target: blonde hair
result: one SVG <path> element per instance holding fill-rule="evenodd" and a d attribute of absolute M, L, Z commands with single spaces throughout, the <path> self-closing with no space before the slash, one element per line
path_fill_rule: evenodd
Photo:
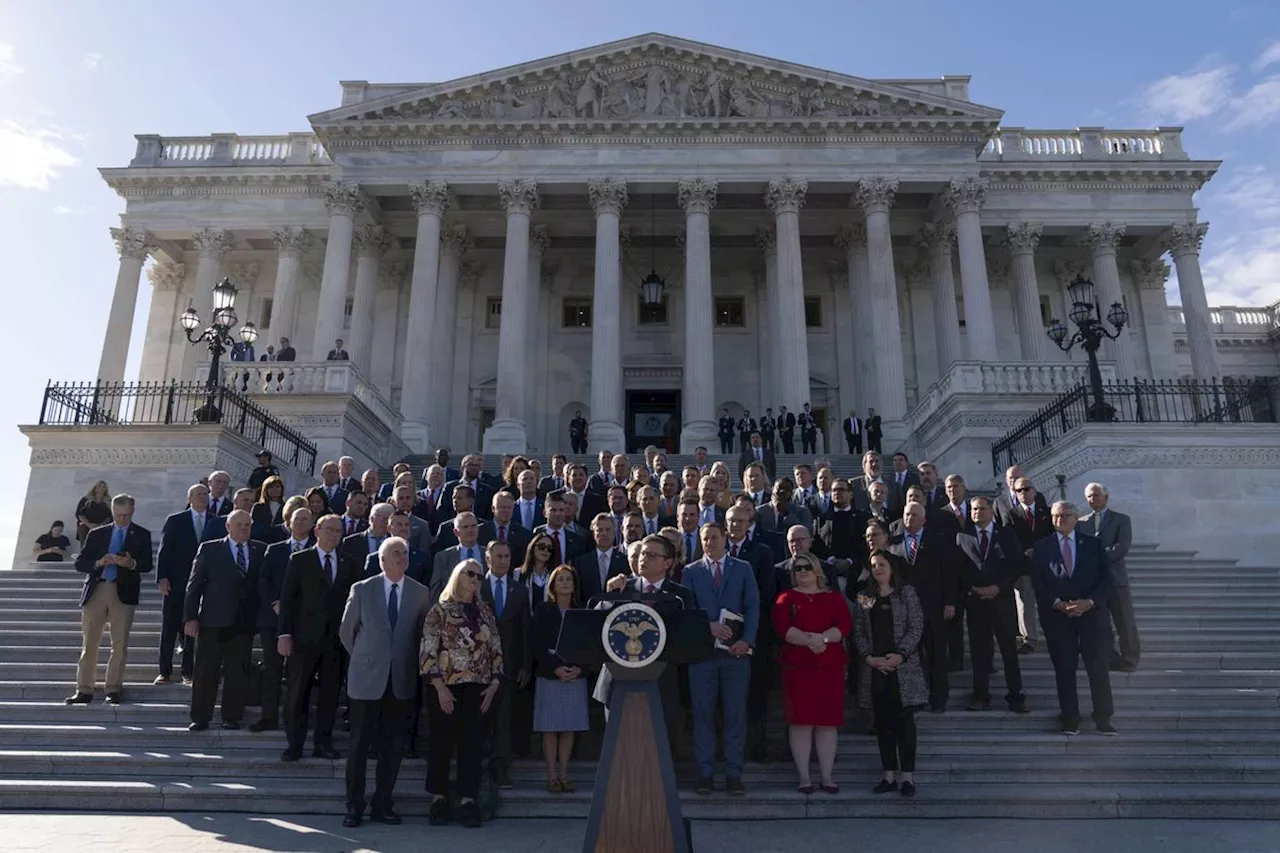
<path fill-rule="evenodd" d="M 805 553 L 796 554 L 792 557 L 791 572 L 793 580 L 797 565 L 802 563 L 812 569 L 815 574 L 815 579 L 819 590 L 828 590 L 828 584 L 826 575 L 822 568 L 820 561 L 811 553 Z"/>
<path fill-rule="evenodd" d="M 470 559 L 459 562 L 454 568 L 439 597 L 440 602 L 453 602 L 457 600 L 456 593 L 461 576 L 465 571 L 470 570 L 482 575 L 484 574 L 484 569 L 477 560 Z M 476 594 L 475 601 L 479 601 L 479 594 Z"/>

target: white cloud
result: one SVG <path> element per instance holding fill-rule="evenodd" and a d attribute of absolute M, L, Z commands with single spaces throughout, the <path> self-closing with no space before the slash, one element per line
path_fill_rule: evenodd
<path fill-rule="evenodd" d="M 1231 99 L 1232 69 L 1227 66 L 1219 66 L 1186 74 L 1166 76 L 1148 85 L 1140 97 L 1140 103 L 1155 121 L 1184 122 L 1209 116 L 1227 106 Z"/>
<path fill-rule="evenodd" d="M 1241 95 L 1231 99 L 1230 109 L 1232 116 L 1225 126 L 1228 131 L 1260 127 L 1268 124 L 1280 116 L 1280 76 L 1273 76 L 1255 85 Z"/>
<path fill-rule="evenodd" d="M 51 211 L 56 215 L 81 215 L 87 212 L 86 209 L 80 208 L 74 208 L 63 205 L 56 205 Z"/>
<path fill-rule="evenodd" d="M 1264 50 L 1255 61 L 1253 64 L 1254 71 L 1260 72 L 1272 65 L 1280 62 L 1280 41 L 1277 41 Z"/>
<path fill-rule="evenodd" d="M 63 135 L 48 129 L 29 129 L 11 121 L 0 123 L 0 188 L 9 185 L 27 189 L 45 190 L 49 188 L 50 181 L 58 176 L 62 170 L 75 166 L 79 161 L 63 147 Z"/>
<path fill-rule="evenodd" d="M 20 75 L 24 73 L 25 69 L 15 61 L 15 51 L 13 45 L 8 43 L 0 42 L 0 78 Z"/>
<path fill-rule="evenodd" d="M 83 60 L 85 67 L 90 70 L 96 69 L 104 56 L 99 52 L 89 52 L 84 55 Z"/>
<path fill-rule="evenodd" d="M 1237 233 L 1225 239 L 1206 244 L 1206 250 L 1212 249 L 1204 259 L 1202 268 L 1209 305 L 1265 306 L 1280 300 L 1280 226 L 1271 226 Z"/>

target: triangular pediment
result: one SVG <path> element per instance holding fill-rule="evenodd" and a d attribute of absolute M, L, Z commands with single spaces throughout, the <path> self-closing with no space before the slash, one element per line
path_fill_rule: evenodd
<path fill-rule="evenodd" d="M 350 131 L 353 125 L 486 126 L 681 124 L 888 124 L 996 126 L 1002 111 L 892 83 L 857 78 L 659 34 L 650 34 L 397 93 L 313 115 L 311 121 L 318 131 Z"/>

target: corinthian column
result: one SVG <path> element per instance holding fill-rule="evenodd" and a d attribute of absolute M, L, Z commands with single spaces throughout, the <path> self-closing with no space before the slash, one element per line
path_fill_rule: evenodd
<path fill-rule="evenodd" d="M 952 248 L 955 236 L 954 227 L 947 223 L 926 223 L 921 230 L 920 241 L 928 253 L 939 378 L 946 376 L 952 364 L 962 358 L 952 256 Z"/>
<path fill-rule="evenodd" d="M 590 182 L 588 186 L 590 201 L 596 216 L 594 287 L 592 319 L 592 351 L 589 436 L 593 446 L 618 453 L 625 452 L 625 433 L 623 424 L 620 314 L 621 316 L 619 225 L 621 212 L 628 200 L 627 186 L 624 181 L 602 180 Z"/>
<path fill-rule="evenodd" d="M 364 197 L 356 183 L 335 182 L 324 185 L 324 201 L 330 217 L 315 331 L 312 346 L 312 361 L 324 361 L 328 352 L 342 333 L 345 305 L 348 286 L 354 219 L 364 208 Z"/>
<path fill-rule="evenodd" d="M 532 212 L 540 205 L 536 181 L 518 180 L 498 183 L 499 196 L 507 214 L 498 356 L 495 420 L 482 436 L 484 453 L 523 453 L 527 448 L 526 413 L 527 365 L 529 358 L 527 335 L 529 325 L 530 221 Z"/>
<path fill-rule="evenodd" d="M 454 407 L 453 391 L 454 387 L 455 339 L 458 325 L 457 306 L 463 256 L 472 248 L 473 242 L 465 225 L 454 225 L 443 228 L 439 264 L 438 290 L 432 321 L 432 331 L 427 348 L 429 355 L 428 387 L 429 423 L 438 445 L 449 444 L 444 436 L 455 434 L 450 417 Z M 461 412 L 457 413 L 460 420 L 466 421 Z"/>
<path fill-rule="evenodd" d="M 367 224 L 360 227 L 354 234 L 354 241 L 357 251 L 357 265 L 351 325 L 348 345 L 353 362 L 367 380 L 370 376 L 373 342 L 373 315 L 381 258 L 390 246 L 391 239 L 386 229 L 379 225 Z"/>
<path fill-rule="evenodd" d="M 757 335 L 760 340 L 772 341 L 776 332 L 778 309 L 778 273 L 776 233 L 772 227 L 761 227 L 756 230 L 756 245 L 761 249 L 763 256 L 763 282 L 758 282 L 757 295 Z M 760 378 L 760 403 L 757 409 L 762 412 L 769 407 L 777 408 L 776 404 L 780 398 L 779 385 L 781 378 L 777 359 L 773 357 L 772 346 L 758 347 Z M 762 291 L 764 296 L 762 309 L 760 297 Z M 744 400 L 743 405 L 748 406 L 749 401 Z"/>
<path fill-rule="evenodd" d="M 778 355 L 774 392 L 777 398 L 774 402 L 784 405 L 792 412 L 801 412 L 803 404 L 809 401 L 810 378 L 804 308 L 804 284 L 799 229 L 799 212 L 806 200 L 807 180 L 770 180 L 764 199 L 767 206 L 774 212 L 777 247 L 777 289 L 776 314 L 772 317 L 774 349 Z"/>
<path fill-rule="evenodd" d="M 683 422 L 680 453 L 691 453 L 699 445 L 713 446 L 717 433 L 715 414 L 715 373 L 713 339 L 714 329 L 710 247 L 709 216 L 717 201 L 717 181 L 700 179 L 679 182 L 678 200 L 686 215 L 685 262 L 685 343 L 682 400 Z"/>
<path fill-rule="evenodd" d="M 854 223 L 839 228 L 835 236 L 835 244 L 845 251 L 852 321 L 852 347 L 854 372 L 853 405 L 861 418 L 871 398 L 870 389 L 873 382 L 875 354 L 873 336 L 873 302 L 868 259 L 866 223 Z M 841 413 L 842 419 L 848 413 Z"/>
<path fill-rule="evenodd" d="M 1123 303 L 1117 263 L 1116 248 L 1124 233 L 1125 227 L 1107 222 L 1090 226 L 1080 242 L 1091 252 L 1100 305 L 1100 320 L 1104 320 L 1113 303 Z M 1114 358 L 1116 378 L 1121 381 L 1130 381 L 1136 377 L 1136 372 L 1128 327 L 1125 327 L 1116 340 L 1104 340 L 1101 356 Z"/>
<path fill-rule="evenodd" d="M 544 430 L 540 427 L 544 395 L 539 393 L 546 374 L 545 359 L 548 331 L 543 318 L 542 286 L 543 280 L 543 257 L 550 244 L 549 228 L 544 225 L 535 225 L 530 229 L 528 263 L 528 279 L 527 334 L 528 354 L 526 360 L 526 391 L 525 421 L 530 442 L 545 447 L 545 439 L 539 437 Z"/>
<path fill-rule="evenodd" d="M 871 334 L 873 343 L 874 361 L 872 392 L 867 400 L 867 408 L 875 408 L 882 419 L 887 447 L 904 438 L 902 422 L 906 412 L 906 390 L 900 319 L 891 236 L 890 212 L 898 187 L 898 180 L 880 178 L 860 181 L 852 201 L 865 212 L 868 249 L 868 265 L 872 307 Z"/>
<path fill-rule="evenodd" d="M 985 200 L 987 179 L 966 178 L 952 180 L 943 201 L 954 215 L 959 255 L 969 357 L 979 361 L 996 361 L 997 357 L 994 323 L 980 219 L 980 209 Z"/>
<path fill-rule="evenodd" d="M 1129 267 L 1139 295 L 1143 336 L 1146 343 L 1150 367 L 1150 378 L 1158 380 L 1170 380 L 1178 377 L 1177 364 L 1165 290 L 1165 286 L 1171 271 L 1170 266 L 1162 259 L 1144 259 L 1132 260 Z"/>
<path fill-rule="evenodd" d="M 403 418 L 401 436 L 413 451 L 421 453 L 430 450 L 430 431 L 446 432 L 447 423 L 432 421 L 431 403 L 433 391 L 432 377 L 438 375 L 432 359 L 419 357 L 421 346 L 431 353 L 434 344 L 433 325 L 437 298 L 441 256 L 441 221 L 452 200 L 448 185 L 442 182 L 410 183 L 408 188 L 417 213 L 417 225 L 405 345 L 407 354 L 403 366 L 400 407 Z"/>
<path fill-rule="evenodd" d="M 144 230 L 131 228 L 110 228 L 110 234 L 121 256 L 100 360 L 97 378 L 105 382 L 122 382 L 127 358 L 141 272 L 147 256 L 154 250 L 154 242 L 150 234 Z"/>
<path fill-rule="evenodd" d="M 269 319 L 271 335 L 276 338 L 286 338 L 293 339 L 298 309 L 298 277 L 301 265 L 301 257 L 311 244 L 311 237 L 308 231 L 300 228 L 282 227 L 273 232 L 273 242 L 277 250 L 277 266 L 273 294 L 271 315 Z"/>
<path fill-rule="evenodd" d="M 1009 225 L 1006 230 L 1006 240 L 1011 256 L 1011 264 L 1014 287 L 1014 305 L 1018 326 L 1021 358 L 1026 361 L 1043 362 L 1051 359 L 1040 310 L 1040 295 L 1034 260 L 1034 253 L 1040 239 L 1042 226 L 1038 224 L 1018 223 Z"/>
<path fill-rule="evenodd" d="M 1202 382 L 1216 381 L 1222 374 L 1212 328 L 1208 303 L 1203 281 L 1199 255 L 1202 242 L 1208 228 L 1208 223 L 1173 224 L 1162 238 L 1162 247 L 1171 254 L 1177 270 L 1182 307 L 1185 320 L 1187 340 L 1195 379 Z"/>

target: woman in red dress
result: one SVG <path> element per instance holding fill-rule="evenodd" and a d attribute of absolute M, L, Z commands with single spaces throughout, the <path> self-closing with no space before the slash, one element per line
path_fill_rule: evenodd
<path fill-rule="evenodd" d="M 810 755 L 815 744 L 821 775 L 821 790 L 831 795 L 839 792 L 832 775 L 837 746 L 837 731 L 844 721 L 845 680 L 848 657 L 843 640 L 852 632 L 849 607 L 843 595 L 827 588 L 826 577 L 817 558 L 809 553 L 800 553 L 790 559 L 793 588 L 780 593 L 772 612 L 775 631 L 785 640 L 781 655 L 786 721 L 789 727 L 790 748 L 799 774 L 798 791 L 807 795 L 815 791 L 810 779 Z"/>

